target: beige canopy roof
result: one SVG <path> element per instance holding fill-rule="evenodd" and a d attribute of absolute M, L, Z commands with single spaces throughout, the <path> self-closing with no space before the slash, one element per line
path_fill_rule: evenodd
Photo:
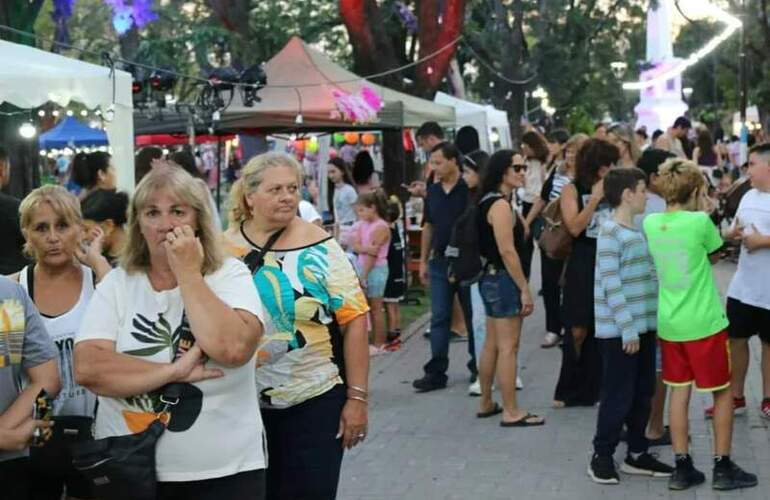
<path fill-rule="evenodd" d="M 317 129 L 321 128 L 344 129 L 361 128 L 333 116 L 337 109 L 333 95 L 334 90 L 356 93 L 366 86 L 378 93 L 385 103 L 385 108 L 380 111 L 378 123 L 366 124 L 363 128 L 386 128 L 419 127 L 424 121 L 435 121 L 444 126 L 453 126 L 455 121 L 454 108 L 402 93 L 367 81 L 340 66 L 296 36 L 291 38 L 285 47 L 265 64 L 269 84 L 258 93 L 261 100 L 252 107 L 243 106 L 240 95 L 236 95 L 231 104 L 222 115 L 219 128 L 225 130 L 249 128 L 272 129 Z M 137 129 L 138 133 L 184 131 L 184 123 L 175 124 L 176 120 L 170 117 L 161 122 L 148 122 L 137 117 Z M 301 113 L 304 123 L 296 124 L 296 118 Z"/>

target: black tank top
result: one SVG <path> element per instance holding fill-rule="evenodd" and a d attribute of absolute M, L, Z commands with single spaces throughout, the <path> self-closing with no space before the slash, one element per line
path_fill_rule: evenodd
<path fill-rule="evenodd" d="M 479 203 L 478 219 L 479 229 L 479 239 L 480 253 L 486 260 L 488 264 L 498 269 L 504 269 L 504 264 L 495 239 L 493 228 L 487 221 L 487 215 L 492 205 L 497 201 L 501 199 L 500 197 L 486 195 Z M 523 224 L 523 220 L 516 210 L 512 210 L 515 217 L 513 231 L 514 247 L 521 258 L 525 245 L 525 240 Z"/>

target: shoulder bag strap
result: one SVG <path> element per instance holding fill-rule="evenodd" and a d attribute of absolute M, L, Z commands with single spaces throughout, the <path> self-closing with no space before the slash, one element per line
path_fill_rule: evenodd
<path fill-rule="evenodd" d="M 264 263 L 264 257 L 267 252 L 271 250 L 273 246 L 283 233 L 287 227 L 283 227 L 270 236 L 264 246 L 257 251 L 250 252 L 244 259 L 244 262 L 249 268 L 252 273 L 256 273 L 261 268 Z M 241 233 L 246 241 L 251 242 L 251 241 L 246 235 L 244 229 L 243 223 L 242 221 L 240 228 Z"/>

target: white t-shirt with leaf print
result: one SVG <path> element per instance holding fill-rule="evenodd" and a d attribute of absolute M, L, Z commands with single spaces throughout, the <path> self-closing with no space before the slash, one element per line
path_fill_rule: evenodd
<path fill-rule="evenodd" d="M 159 481 L 180 482 L 224 477 L 247 471 L 265 468 L 266 464 L 263 442 L 263 427 L 258 408 L 253 362 L 237 368 L 227 368 L 209 359 L 207 367 L 222 369 L 224 377 L 184 385 L 181 399 L 156 447 L 157 472 Z M 158 292 L 153 289 L 145 273 L 128 274 L 121 267 L 111 271 L 98 286 L 83 319 L 76 342 L 99 339 L 115 341 L 117 352 L 156 362 L 167 363 L 173 359 L 181 331 L 189 327 L 183 319 L 183 302 L 179 288 Z M 160 407 L 159 392 L 127 398 L 114 398 L 99 396 L 95 429 L 96 439 L 142 432 L 155 418 L 155 413 Z M 247 267 L 235 258 L 227 258 L 220 269 L 203 278 L 215 295 L 230 307 L 251 312 L 263 321 L 262 306 Z"/>

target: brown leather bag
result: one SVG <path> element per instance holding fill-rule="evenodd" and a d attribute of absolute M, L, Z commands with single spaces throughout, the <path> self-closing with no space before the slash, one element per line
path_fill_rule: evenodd
<path fill-rule="evenodd" d="M 543 230 L 538 241 L 541 250 L 548 257 L 555 260 L 565 260 L 571 253 L 573 237 L 567 229 L 563 221 L 560 203 L 560 199 L 558 198 L 549 203 L 542 212 L 541 216 L 544 222 Z"/>

